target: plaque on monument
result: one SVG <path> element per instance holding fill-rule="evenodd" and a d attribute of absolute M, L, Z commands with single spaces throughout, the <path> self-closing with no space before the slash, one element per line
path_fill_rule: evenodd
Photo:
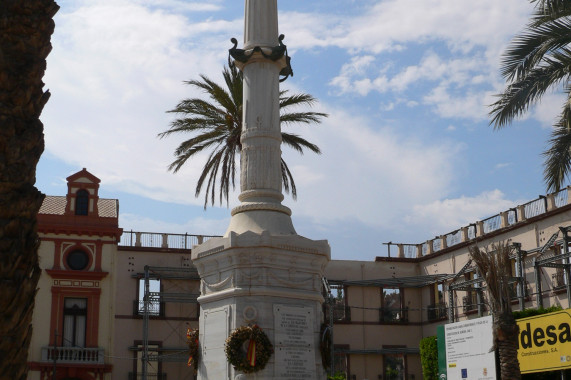
<path fill-rule="evenodd" d="M 280 305 L 274 305 L 275 353 L 275 376 L 281 380 L 288 380 L 311 379 L 315 378 L 315 366 L 314 335 L 313 326 L 314 320 L 313 309 L 308 307 L 300 307 Z"/>
<path fill-rule="evenodd" d="M 215 309 L 205 312 L 202 319 L 203 323 L 204 339 L 202 350 L 202 360 L 206 370 L 202 378 L 225 379 L 228 377 L 228 364 L 225 356 L 224 349 L 225 341 L 228 335 L 228 327 L 229 307 L 222 307 L 224 308 Z"/>

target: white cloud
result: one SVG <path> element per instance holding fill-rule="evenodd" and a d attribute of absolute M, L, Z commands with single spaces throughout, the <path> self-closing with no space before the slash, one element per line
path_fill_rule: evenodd
<path fill-rule="evenodd" d="M 558 120 L 561 114 L 563 106 L 566 102 L 566 98 L 564 94 L 560 93 L 545 93 L 538 104 L 533 107 L 532 116 L 535 120 L 539 121 L 542 127 L 547 128 L 551 128 Z"/>
<path fill-rule="evenodd" d="M 512 163 L 499 163 L 494 166 L 495 171 L 496 170 L 500 170 L 513 165 Z"/>
<path fill-rule="evenodd" d="M 475 77 L 483 78 L 488 77 L 490 82 L 493 76 L 490 72 L 485 76 L 481 74 L 477 75 L 485 65 L 484 61 L 474 56 L 467 58 L 445 60 L 433 52 L 428 52 L 421 60 L 420 64 L 406 67 L 390 78 L 386 73 L 385 67 L 380 75 L 375 78 L 368 78 L 366 69 L 375 66 L 371 55 L 362 60 L 358 57 L 353 57 L 352 62 L 343 66 L 340 74 L 329 83 L 339 88 L 341 94 L 353 92 L 363 96 L 372 91 L 383 93 L 388 91 L 400 93 L 421 81 L 437 82 L 436 86 L 424 98 L 424 103 L 434 106 L 435 112 L 443 117 L 458 117 L 478 119 L 483 119 L 487 117 L 486 101 L 491 102 L 491 91 L 469 90 L 475 82 L 471 80 Z M 468 94 L 461 98 L 456 95 L 452 96 L 449 91 L 465 91 L 468 87 Z M 367 62 L 357 67 L 354 62 Z M 479 79 L 475 83 L 479 84 L 483 79 Z"/>
<path fill-rule="evenodd" d="M 172 116 L 164 112 L 173 108 L 181 98 L 201 95 L 195 90 L 182 84 L 183 79 L 197 78 L 200 73 L 219 80 L 229 44 L 227 35 L 239 35 L 242 25 L 241 21 L 203 21 L 193 24 L 182 15 L 168 12 L 160 8 L 150 9 L 134 2 L 123 1 L 115 3 L 103 0 L 86 2 L 82 6 L 72 9 L 62 8 L 56 17 L 57 28 L 52 40 L 54 48 L 49 57 L 45 81 L 52 94 L 42 116 L 46 132 L 46 150 L 67 163 L 81 167 L 87 166 L 109 185 L 156 199 L 202 204 L 202 199 L 194 199 L 194 186 L 201 164 L 193 161 L 176 176 L 165 171 L 179 139 L 158 140 L 156 134 L 166 129 Z M 201 44 L 196 51 L 188 47 L 197 41 Z M 169 191 L 165 186 L 175 187 L 184 191 Z"/>
<path fill-rule="evenodd" d="M 531 9 L 529 4 L 516 0 L 482 0 L 470 3 L 469 8 L 465 2 L 454 0 L 390 0 L 377 2 L 360 16 L 351 18 L 344 15 L 303 14 L 298 12 L 284 12 L 281 18 L 282 29 L 291 37 L 292 45 L 298 48 L 311 49 L 316 47 L 335 46 L 354 52 L 363 51 L 377 54 L 383 51 L 400 50 L 405 49 L 404 44 L 412 42 L 423 43 L 430 41 L 445 41 L 452 50 L 467 52 L 477 46 L 488 46 L 495 51 L 499 51 L 509 36 L 524 26 Z"/>
<path fill-rule="evenodd" d="M 411 199 L 424 202 L 429 202 L 448 192 L 453 179 L 455 157 L 462 151 L 464 145 L 449 141 L 439 141 L 437 145 L 430 145 L 420 137 L 408 136 L 404 137 L 389 128 L 376 125 L 374 131 L 369 120 L 337 110 L 326 109 L 331 115 L 322 125 L 303 131 L 303 136 L 322 147 L 323 155 L 317 156 L 308 153 L 301 158 L 296 153 L 284 152 L 287 163 L 292 163 L 296 169 L 295 176 L 299 167 L 311 167 L 313 172 L 320 173 L 311 182 L 295 177 L 300 196 L 297 202 L 288 205 L 297 214 L 312 218 L 319 216 L 319 223 L 350 218 L 370 225 L 381 226 L 391 226 L 403 211 L 409 208 Z"/>
<path fill-rule="evenodd" d="M 431 232 L 435 235 L 439 235 L 444 234 L 482 219 L 499 213 L 499 212 L 507 210 L 520 202 L 513 201 L 505 198 L 504 193 L 497 189 L 488 191 L 472 197 L 464 196 L 454 199 L 448 199 L 433 201 L 426 204 L 419 204 L 415 205 L 411 213 L 404 218 L 405 223 L 411 228 L 415 226 L 431 226 Z"/>

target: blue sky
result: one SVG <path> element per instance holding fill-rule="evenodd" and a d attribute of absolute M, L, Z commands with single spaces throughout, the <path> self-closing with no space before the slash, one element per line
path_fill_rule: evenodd
<path fill-rule="evenodd" d="M 488 124 L 488 106 L 505 85 L 499 73 L 501 55 L 511 38 L 524 27 L 533 7 L 523 0 L 383 0 L 291 0 L 279 2 L 279 24 L 292 59 L 294 76 L 282 84 L 286 90 L 309 93 L 320 100 L 315 109 L 330 115 L 321 125 L 287 127 L 320 146 L 323 155 L 299 154 L 284 149 L 284 156 L 294 175 L 298 189 L 297 202 L 287 195 L 283 203 L 293 210 L 293 221 L 298 233 L 310 239 L 329 239 L 333 258 L 371 260 L 387 251 L 382 242 L 420 243 L 545 194 L 541 152 L 545 149 L 551 126 L 563 103 L 560 94 L 550 93 L 520 121 L 496 133 Z M 204 197 L 194 198 L 194 187 L 204 161 L 197 158 L 176 174 L 166 171 L 181 136 L 160 140 L 155 136 L 168 128 L 172 115 L 166 114 L 180 99 L 202 95 L 181 82 L 203 74 L 219 82 L 232 36 L 242 42 L 244 5 L 242 1 L 116 0 L 58 0 L 61 8 L 55 18 L 56 26 L 44 82 L 52 95 L 42 114 L 45 129 L 46 149 L 38 166 L 37 187 L 49 196 L 66 194 L 65 178 L 84 167 L 102 180 L 100 196 L 120 199 L 120 226 L 126 230 L 216 235 L 224 233 L 229 223 L 230 208 L 238 203 L 237 191 L 231 194 L 230 206 L 202 208 Z"/>

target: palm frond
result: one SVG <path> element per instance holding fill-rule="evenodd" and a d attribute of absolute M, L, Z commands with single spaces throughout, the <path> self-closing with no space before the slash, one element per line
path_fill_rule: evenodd
<path fill-rule="evenodd" d="M 175 151 L 176 159 L 169 165 L 168 170 L 173 171 L 175 174 L 185 164 L 188 159 L 192 157 L 206 149 L 214 145 L 218 145 L 224 141 L 223 137 L 218 139 L 208 141 L 202 144 L 192 143 L 188 140 L 180 144 Z"/>
<path fill-rule="evenodd" d="M 294 123 L 304 123 L 308 124 L 315 123 L 321 123 L 321 119 L 328 116 L 328 114 L 316 112 L 299 112 L 295 113 L 285 113 L 280 116 L 280 122 L 286 125 Z"/>
<path fill-rule="evenodd" d="M 501 73 L 508 81 L 519 80 L 530 72 L 534 68 L 538 67 L 546 55 L 557 50 L 566 47 L 571 41 L 571 20 L 566 18 L 551 21 L 529 29 L 521 34 L 515 37 L 505 54 L 502 63 Z"/>
<path fill-rule="evenodd" d="M 230 60 L 228 66 L 223 69 L 224 88 L 202 74 L 199 80 L 190 80 L 183 82 L 205 92 L 210 100 L 198 98 L 182 99 L 173 110 L 166 111 L 182 116 L 172 121 L 169 129 L 158 134 L 159 139 L 178 133 L 190 134 L 191 138 L 181 142 L 174 152 L 176 159 L 169 165 L 169 170 L 176 172 L 191 158 L 202 152 L 211 150 L 195 187 L 195 197 L 205 190 L 205 209 L 210 202 L 214 206 L 217 192 L 221 204 L 225 198 L 227 205 L 230 190 L 235 187 L 237 153 L 241 151 L 240 137 L 242 130 L 243 75 Z M 317 112 L 286 112 L 280 116 L 280 123 L 287 125 L 294 123 L 319 123 L 328 114 Z M 286 89 L 279 92 L 281 112 L 289 107 L 311 106 L 317 101 L 310 94 L 297 94 L 288 97 Z M 284 144 L 301 153 L 305 148 L 319 154 L 320 150 L 316 145 L 296 135 L 284 133 L 282 137 Z M 291 192 L 293 199 L 297 198 L 297 191 L 292 174 L 285 162 L 281 159 L 281 169 L 282 184 L 286 192 Z"/>
<path fill-rule="evenodd" d="M 281 110 L 282 109 L 292 106 L 300 105 L 307 106 L 311 106 L 318 101 L 312 96 L 308 94 L 295 94 L 290 96 L 286 96 L 288 92 L 287 90 L 281 90 L 280 93 L 280 100 L 279 105 Z"/>
<path fill-rule="evenodd" d="M 297 191 L 295 183 L 292 175 L 286 163 L 282 157 L 281 162 L 281 167 L 282 183 L 285 193 L 289 193 L 291 187 L 291 191 L 292 197 L 295 201 L 297 198 Z"/>
<path fill-rule="evenodd" d="M 552 132 L 549 142 L 549 148 L 542 154 L 545 158 L 544 178 L 548 191 L 559 191 L 566 179 L 569 178 L 571 171 L 571 101 L 569 89 L 567 91 L 567 101 L 564 106 L 559 119 Z"/>
<path fill-rule="evenodd" d="M 548 21 L 563 17 L 568 17 L 571 13 L 571 3 L 567 0 L 531 0 L 532 3 L 536 3 L 534 15 L 532 17 L 532 21 L 536 21 L 539 23 Z M 534 26 L 537 25 L 533 22 L 529 26 Z"/>
<path fill-rule="evenodd" d="M 282 143 L 292 148 L 301 154 L 303 154 L 303 148 L 306 148 L 317 154 L 321 154 L 320 148 L 316 145 L 311 143 L 298 135 L 286 133 L 282 132 Z"/>
<path fill-rule="evenodd" d="M 496 130 L 510 123 L 514 118 L 518 117 L 527 111 L 549 88 L 558 84 L 563 80 L 568 80 L 569 74 L 569 68 L 571 64 L 571 51 L 562 48 L 561 56 L 555 55 L 545 62 L 545 66 L 531 70 L 528 74 L 519 80 L 507 86 L 503 94 L 499 95 L 499 100 L 491 105 L 492 109 L 490 115 L 492 118 L 491 123 Z"/>

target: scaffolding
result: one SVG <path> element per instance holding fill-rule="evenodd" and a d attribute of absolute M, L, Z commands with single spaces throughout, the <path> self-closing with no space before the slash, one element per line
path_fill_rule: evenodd
<path fill-rule="evenodd" d="M 133 278 L 144 279 L 144 288 L 142 314 L 143 321 L 142 342 L 142 354 L 141 358 L 142 380 L 148 380 L 148 376 L 147 365 L 150 360 L 165 361 L 184 361 L 185 359 L 174 358 L 171 356 L 155 355 L 149 356 L 149 324 L 151 312 L 155 310 L 155 305 L 164 305 L 164 303 L 191 303 L 198 304 L 198 298 L 199 294 L 166 292 L 158 291 L 151 291 L 150 286 L 150 282 L 151 278 L 161 280 L 181 280 L 196 281 L 200 279 L 196 268 L 191 268 L 159 267 L 145 265 L 143 273 L 134 274 Z"/>

